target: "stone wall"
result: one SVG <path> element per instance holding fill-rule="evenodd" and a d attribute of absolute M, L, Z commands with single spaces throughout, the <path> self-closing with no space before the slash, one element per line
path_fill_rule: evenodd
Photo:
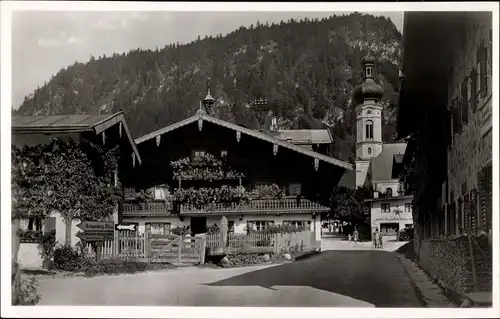
<path fill-rule="evenodd" d="M 455 291 L 461 293 L 474 292 L 474 286 L 472 260 L 470 251 L 469 240 L 464 236 L 453 239 L 431 239 L 422 241 L 419 246 L 420 251 L 419 256 L 419 264 L 433 277 Z M 474 237 L 477 244 L 473 244 L 473 248 L 478 286 L 478 291 L 492 291 L 492 282 L 491 261 L 492 253 L 487 242 L 487 238 L 481 237 Z"/>

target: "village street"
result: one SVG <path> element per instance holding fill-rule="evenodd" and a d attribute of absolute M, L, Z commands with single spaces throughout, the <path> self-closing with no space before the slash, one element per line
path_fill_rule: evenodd
<path fill-rule="evenodd" d="M 132 275 L 109 276 L 90 278 L 77 277 L 54 279 L 39 279 L 41 298 L 39 305 L 99 305 L 200 306 L 288 306 L 335 307 L 419 307 L 420 305 L 410 280 L 395 254 L 391 252 L 371 249 L 369 243 L 353 243 L 323 239 L 323 254 L 287 264 L 236 268 L 232 269 L 214 269 L 193 267 Z M 397 242 L 386 245 L 387 250 L 397 249 L 401 244 Z"/>

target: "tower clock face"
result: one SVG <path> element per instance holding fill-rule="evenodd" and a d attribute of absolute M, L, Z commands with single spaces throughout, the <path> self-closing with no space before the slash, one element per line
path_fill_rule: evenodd
<path fill-rule="evenodd" d="M 368 110 L 367 113 L 368 115 L 371 114 L 371 110 Z"/>

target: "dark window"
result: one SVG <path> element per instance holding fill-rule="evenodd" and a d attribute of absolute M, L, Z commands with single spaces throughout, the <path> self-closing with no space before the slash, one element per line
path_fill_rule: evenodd
<path fill-rule="evenodd" d="M 367 139 L 373 139 L 373 122 L 371 121 L 367 121 L 365 127 L 365 134 Z"/>
<path fill-rule="evenodd" d="M 382 203 L 381 206 L 382 212 L 385 213 L 389 213 L 390 211 L 390 204 L 388 203 Z"/>
<path fill-rule="evenodd" d="M 35 217 L 31 217 L 28 221 L 28 230 L 37 231 L 41 231 L 42 229 L 42 222 L 41 218 Z"/>
<path fill-rule="evenodd" d="M 196 158 L 205 156 L 206 153 L 205 150 L 201 150 L 197 149 L 199 150 L 193 150 L 192 153 L 192 159 L 196 159 Z"/>
<path fill-rule="evenodd" d="M 480 93 L 483 98 L 486 95 L 488 90 L 487 85 L 488 81 L 487 80 L 488 75 L 487 72 L 487 48 L 484 43 L 484 41 L 482 41 L 478 49 L 477 54 L 477 59 L 479 66 L 479 83 Z"/>
<path fill-rule="evenodd" d="M 296 196 L 301 195 L 301 184 L 299 183 L 290 183 L 288 189 L 288 195 L 292 196 Z"/>
<path fill-rule="evenodd" d="M 387 188 L 386 191 L 386 196 L 388 197 L 392 197 L 392 189 L 391 188 Z"/>

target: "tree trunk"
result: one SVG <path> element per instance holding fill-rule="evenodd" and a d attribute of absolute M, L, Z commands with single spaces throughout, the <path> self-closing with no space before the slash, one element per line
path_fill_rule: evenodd
<path fill-rule="evenodd" d="M 18 263 L 18 255 L 20 244 L 20 239 L 18 235 L 18 231 L 20 228 L 20 220 L 17 218 L 12 219 L 12 233 L 11 238 L 12 236 L 11 251 L 11 266 L 12 272 L 11 276 L 12 288 L 11 286 L 12 292 L 12 305 L 18 305 L 20 302 L 19 297 L 20 299 L 20 292 L 21 280 L 20 267 Z"/>
<path fill-rule="evenodd" d="M 70 216 L 66 216 L 65 219 L 65 242 L 67 245 L 71 245 L 71 240 L 72 222 L 72 217 Z"/>

